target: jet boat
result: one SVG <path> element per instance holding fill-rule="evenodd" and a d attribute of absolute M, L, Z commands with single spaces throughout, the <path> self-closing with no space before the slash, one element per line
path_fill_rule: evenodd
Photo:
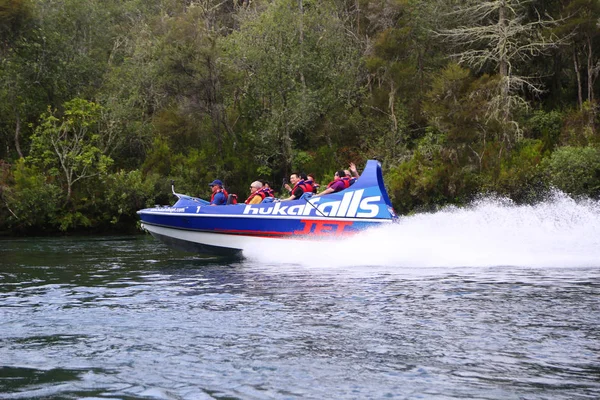
<path fill-rule="evenodd" d="M 169 246 L 183 250 L 207 254 L 236 255 L 252 247 L 283 240 L 318 240 L 324 238 L 335 238 L 355 234 L 371 227 L 393 222 L 397 219 L 384 185 L 380 162 L 369 159 L 363 172 L 354 184 L 342 191 L 321 196 L 281 202 L 277 200 L 254 205 L 238 204 L 219 206 L 211 206 L 207 200 L 176 193 L 173 186 L 173 194 L 179 199 L 171 206 L 157 206 L 138 211 L 142 228 Z"/>

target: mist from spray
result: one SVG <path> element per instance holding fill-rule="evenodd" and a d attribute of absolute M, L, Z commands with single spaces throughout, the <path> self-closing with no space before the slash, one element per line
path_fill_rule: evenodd
<path fill-rule="evenodd" d="M 588 199 L 575 200 L 560 192 L 553 192 L 545 202 L 529 206 L 515 205 L 509 200 L 489 197 L 481 199 L 464 208 L 449 207 L 437 212 L 401 217 L 399 223 L 375 228 L 349 238 L 314 241 L 280 240 L 275 243 L 243 252 L 245 257 L 269 264 L 299 264 L 309 268 L 354 267 L 372 266 L 417 269 L 473 267 L 515 266 L 537 268 L 553 268 L 600 267 L 600 202 Z"/>

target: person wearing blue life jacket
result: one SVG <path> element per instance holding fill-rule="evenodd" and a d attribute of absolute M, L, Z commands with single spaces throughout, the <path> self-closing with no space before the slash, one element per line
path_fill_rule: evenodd
<path fill-rule="evenodd" d="M 212 182 L 209 185 L 211 188 L 212 193 L 210 203 L 211 206 L 222 205 L 226 205 L 227 203 L 228 194 L 223 187 L 223 182 L 217 179 Z"/>

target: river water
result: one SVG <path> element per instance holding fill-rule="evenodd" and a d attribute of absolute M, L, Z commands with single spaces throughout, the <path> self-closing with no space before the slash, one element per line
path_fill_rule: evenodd
<path fill-rule="evenodd" d="M 451 209 L 403 218 L 402 223 L 339 242 L 294 243 L 278 240 L 276 245 L 247 252 L 243 259 L 206 258 L 170 250 L 149 236 L 7 239 L 0 241 L 0 399 L 526 399 L 600 399 L 600 203 L 557 197 L 537 206 L 517 207 L 499 200 L 483 200 L 466 209 Z"/>

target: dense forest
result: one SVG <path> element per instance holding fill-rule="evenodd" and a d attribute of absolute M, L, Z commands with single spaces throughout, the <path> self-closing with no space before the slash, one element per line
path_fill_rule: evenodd
<path fill-rule="evenodd" d="M 573 196 L 600 197 L 600 134 L 597 79 L 600 71 L 600 0 L 13 0 L 0 0 L 0 233 L 25 234 L 49 232 L 122 231 L 135 228 L 136 210 L 149 205 L 171 203 L 170 181 L 175 179 L 177 191 L 207 198 L 211 180 L 222 179 L 230 191 L 245 199 L 250 181 L 260 178 L 274 182 L 275 190 L 292 170 L 315 174 L 322 184 L 333 180 L 333 171 L 374 158 L 381 160 L 388 191 L 399 214 L 431 210 L 447 204 L 464 205 L 482 194 L 495 194 L 523 204 L 539 201 L 554 188 Z"/>

